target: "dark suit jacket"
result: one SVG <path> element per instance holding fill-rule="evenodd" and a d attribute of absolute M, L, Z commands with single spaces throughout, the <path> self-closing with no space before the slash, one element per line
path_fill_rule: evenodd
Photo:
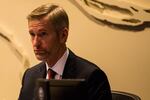
<path fill-rule="evenodd" d="M 85 79 L 86 81 L 86 87 L 88 95 L 87 96 L 88 100 L 111 100 L 111 92 L 110 87 L 106 74 L 98 67 L 94 64 L 84 59 L 77 56 L 73 53 L 70 51 L 69 50 L 69 54 L 65 67 L 64 72 L 62 78 L 65 79 Z M 41 63 L 26 70 L 23 77 L 22 82 L 22 86 L 19 97 L 19 100 L 33 100 L 34 91 L 35 87 L 35 83 L 38 78 L 45 78 L 46 76 L 46 66 L 44 62 Z"/>

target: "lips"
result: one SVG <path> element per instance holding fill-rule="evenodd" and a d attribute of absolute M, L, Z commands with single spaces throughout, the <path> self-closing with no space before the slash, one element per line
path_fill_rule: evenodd
<path fill-rule="evenodd" d="M 45 54 L 45 50 L 34 50 L 35 54 L 38 55 Z"/>

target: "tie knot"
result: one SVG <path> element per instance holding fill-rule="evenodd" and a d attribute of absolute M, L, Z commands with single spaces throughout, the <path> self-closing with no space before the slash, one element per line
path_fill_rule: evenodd
<path fill-rule="evenodd" d="M 56 72 L 49 68 L 47 74 L 48 72 L 48 79 L 54 79 L 54 77 L 56 73 Z"/>

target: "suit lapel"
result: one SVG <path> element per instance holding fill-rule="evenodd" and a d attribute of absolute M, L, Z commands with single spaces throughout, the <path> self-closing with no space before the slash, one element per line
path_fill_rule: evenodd
<path fill-rule="evenodd" d="M 69 79 L 77 77 L 76 76 L 76 73 L 75 75 L 76 71 L 76 66 L 75 68 L 76 64 L 75 66 L 76 62 L 76 56 L 70 49 L 69 51 L 69 55 L 66 63 L 65 66 L 62 78 L 67 79 L 68 78 Z"/>
<path fill-rule="evenodd" d="M 46 76 L 46 66 L 44 62 L 43 62 L 39 64 L 38 67 L 37 71 L 35 75 L 37 75 L 34 77 L 39 78 L 45 78 Z"/>

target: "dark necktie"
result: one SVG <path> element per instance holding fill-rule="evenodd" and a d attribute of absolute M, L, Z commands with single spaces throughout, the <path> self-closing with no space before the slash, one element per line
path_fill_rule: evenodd
<path fill-rule="evenodd" d="M 49 68 L 47 74 L 48 72 L 48 79 L 54 79 L 55 74 L 56 74 L 53 70 Z"/>

